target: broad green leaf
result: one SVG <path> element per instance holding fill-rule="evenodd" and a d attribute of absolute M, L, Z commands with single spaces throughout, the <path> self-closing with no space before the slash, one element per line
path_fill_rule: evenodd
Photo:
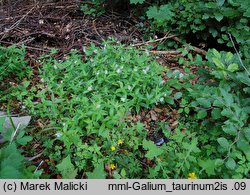
<path fill-rule="evenodd" d="M 212 58 L 213 61 L 218 68 L 223 70 L 225 68 L 223 63 L 217 58 Z"/>
<path fill-rule="evenodd" d="M 177 92 L 174 96 L 175 99 L 180 99 L 182 96 L 182 92 Z"/>
<path fill-rule="evenodd" d="M 232 61 L 233 55 L 231 52 L 227 52 L 226 57 L 225 61 L 226 60 L 228 63 L 231 59 Z"/>
<path fill-rule="evenodd" d="M 62 175 L 62 178 L 65 179 L 74 179 L 77 175 L 77 168 L 76 170 L 74 166 L 71 162 L 71 159 L 69 154 L 67 157 L 63 159 L 61 163 L 56 166 L 58 170 Z"/>
<path fill-rule="evenodd" d="M 207 112 L 204 110 L 200 110 L 197 114 L 197 118 L 200 119 L 202 119 L 206 117 L 207 116 Z"/>
<path fill-rule="evenodd" d="M 148 150 L 147 154 L 145 156 L 148 158 L 152 160 L 153 158 L 158 156 L 162 154 L 163 152 L 164 151 L 160 149 L 162 148 L 157 147 L 152 141 L 149 141 L 144 139 L 143 142 L 143 148 L 146 150 Z"/>
<path fill-rule="evenodd" d="M 238 64 L 234 63 L 232 64 L 230 64 L 227 68 L 228 71 L 233 72 L 237 71 L 238 69 Z"/>
<path fill-rule="evenodd" d="M 215 166 L 218 167 L 222 166 L 224 164 L 224 160 L 220 159 L 216 159 L 215 162 Z"/>
<path fill-rule="evenodd" d="M 215 57 L 219 59 L 221 58 L 221 54 L 215 49 L 212 50 L 212 51 Z"/>
<path fill-rule="evenodd" d="M 100 163 L 94 168 L 93 172 L 87 172 L 86 174 L 89 180 L 90 179 L 105 179 L 106 177 L 106 172 L 104 170 L 104 165 L 103 163 Z"/>
<path fill-rule="evenodd" d="M 219 138 L 217 140 L 220 145 L 221 146 L 225 149 L 228 149 L 230 145 L 227 139 L 223 137 Z"/>
<path fill-rule="evenodd" d="M 167 4 L 160 6 L 159 10 L 156 6 L 149 7 L 148 12 L 147 10 L 147 15 L 149 19 L 154 19 L 159 21 L 162 22 L 166 20 L 171 20 L 174 15 L 176 15 L 172 11 L 173 8 L 171 4 Z"/>
<path fill-rule="evenodd" d="M 216 166 L 215 164 L 215 160 L 207 159 L 205 160 L 201 160 L 198 162 L 199 166 L 200 166 L 205 170 L 208 175 L 208 176 L 215 175 L 215 170 Z"/>
<path fill-rule="evenodd" d="M 222 130 L 227 134 L 235 136 L 236 134 L 237 136 L 237 128 L 233 125 L 235 124 L 229 123 L 226 124 L 222 126 Z"/>
<path fill-rule="evenodd" d="M 237 143 L 237 147 L 243 152 L 248 152 L 250 149 L 250 147 L 249 142 L 248 142 L 242 137 Z"/>
<path fill-rule="evenodd" d="M 25 136 L 19 139 L 17 139 L 17 143 L 18 143 L 23 146 L 24 146 L 34 138 L 31 136 Z"/>
<path fill-rule="evenodd" d="M 217 0 L 218 7 L 219 5 L 220 7 L 223 6 L 224 2 L 225 4 L 225 0 Z"/>
<path fill-rule="evenodd" d="M 217 11 L 215 13 L 214 11 L 214 16 L 216 19 L 216 20 L 220 22 L 223 18 L 223 15 Z"/>
<path fill-rule="evenodd" d="M 232 170 L 234 170 L 236 166 L 236 163 L 234 159 L 230 157 L 229 157 L 226 163 L 226 167 Z"/>
<path fill-rule="evenodd" d="M 210 108 L 211 106 L 211 105 L 210 101 L 206 98 L 197 98 L 196 100 L 199 104 L 205 108 Z"/>
<path fill-rule="evenodd" d="M 213 119 L 217 119 L 221 118 L 221 109 L 217 108 L 214 108 L 211 113 L 211 115 Z"/>

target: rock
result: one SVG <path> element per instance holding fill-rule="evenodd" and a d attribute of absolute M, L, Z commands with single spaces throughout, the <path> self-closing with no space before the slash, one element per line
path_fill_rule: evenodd
<path fill-rule="evenodd" d="M 0 144 L 6 141 L 4 139 L 4 134 L 9 131 L 13 131 L 13 129 L 11 123 L 9 116 L 8 118 L 5 112 L 0 111 L 0 117 L 5 117 L 5 121 L 3 125 L 3 131 L 4 132 L 0 133 Z M 31 116 L 24 116 L 20 117 L 12 117 L 12 120 L 15 126 L 16 129 L 19 125 L 19 131 L 20 131 L 27 127 L 30 122 L 31 118 Z"/>

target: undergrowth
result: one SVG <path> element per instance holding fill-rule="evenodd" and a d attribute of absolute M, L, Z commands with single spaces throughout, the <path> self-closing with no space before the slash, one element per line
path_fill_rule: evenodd
<path fill-rule="evenodd" d="M 102 48 L 92 45 L 84 49 L 86 56 L 84 57 L 73 50 L 64 60 L 60 61 L 53 58 L 55 51 L 39 60 L 43 65 L 40 71 L 40 83 L 35 85 L 27 79 L 23 79 L 20 85 L 12 88 L 8 98 L 15 99 L 22 102 L 32 115 L 38 118 L 49 120 L 49 123 L 38 136 L 34 135 L 45 147 L 44 155 L 49 157 L 49 168 L 53 173 L 62 175 L 63 178 L 185 178 L 189 177 L 196 178 L 249 178 L 250 158 L 249 148 L 250 134 L 249 117 L 250 109 L 249 88 L 250 90 L 249 66 L 241 62 L 237 55 L 227 52 L 209 51 L 205 60 L 197 56 L 184 65 L 185 72 L 171 71 L 160 65 L 145 52 L 138 51 L 134 48 L 116 44 L 112 41 L 105 41 Z M 148 139 L 148 131 L 142 122 L 133 122 L 127 118 L 143 109 L 147 109 L 161 105 L 176 109 L 180 114 L 179 123 L 172 132 L 162 124 L 161 128 L 166 142 L 158 147 L 153 141 Z M 196 74 L 192 73 L 190 65 L 197 66 L 198 70 Z M 198 77 L 196 84 L 191 84 L 191 80 Z"/>

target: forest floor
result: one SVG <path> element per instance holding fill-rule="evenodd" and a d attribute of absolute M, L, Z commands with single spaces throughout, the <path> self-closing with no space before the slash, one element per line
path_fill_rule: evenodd
<path fill-rule="evenodd" d="M 47 54 L 54 48 L 59 49 L 55 58 L 59 60 L 64 59 L 71 50 L 75 49 L 84 54 L 82 49 L 92 43 L 98 46 L 102 45 L 102 41 L 112 37 L 126 45 L 142 46 L 148 41 L 144 39 L 144 29 L 140 28 L 136 24 L 143 22 L 131 13 L 122 13 L 108 12 L 98 17 L 94 17 L 90 15 L 85 15 L 80 9 L 81 4 L 77 1 L 72 1 L 64 0 L 62 1 L 9 1 L 0 5 L 0 44 L 7 47 L 16 44 L 17 47 L 25 46 L 27 52 L 26 56 L 26 60 L 33 70 L 34 77 L 31 82 L 35 83 L 39 81 L 38 74 L 38 70 L 41 65 L 36 61 L 42 54 Z M 148 130 L 149 139 L 154 139 L 154 133 L 158 122 L 169 122 L 168 130 L 173 130 L 178 123 L 178 115 L 177 110 L 173 110 L 169 107 L 155 107 L 149 110 L 142 110 L 139 114 L 127 117 L 134 122 L 141 121 Z M 164 41 L 164 37 L 168 37 L 168 34 L 156 38 L 157 40 L 150 43 L 153 48 L 151 53 L 156 54 L 156 58 L 163 66 L 167 66 L 172 70 L 177 70 L 184 72 L 173 58 L 180 53 L 176 51 L 164 52 L 154 52 L 154 45 L 156 49 L 158 42 Z M 38 164 L 42 158 L 45 162 L 41 167 L 49 172 L 47 164 L 49 160 L 42 156 L 34 160 L 33 164 Z M 15 112 L 21 115 L 24 114 L 18 103 L 13 106 L 12 113 Z M 41 120 L 31 122 L 38 131 L 42 129 Z M 33 146 L 37 148 L 37 154 L 43 150 L 39 143 L 34 142 Z M 144 22 L 143 26 L 150 25 Z M 60 177 L 59 175 L 54 177 Z"/>

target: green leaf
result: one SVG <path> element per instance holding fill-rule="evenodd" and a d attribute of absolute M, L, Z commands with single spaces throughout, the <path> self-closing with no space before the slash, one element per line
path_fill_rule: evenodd
<path fill-rule="evenodd" d="M 227 52 L 226 57 L 225 61 L 226 60 L 228 63 L 231 59 L 232 61 L 233 55 L 231 52 Z"/>
<path fill-rule="evenodd" d="M 182 96 L 182 92 L 177 92 L 174 96 L 175 99 L 180 99 Z"/>
<path fill-rule="evenodd" d="M 237 71 L 238 69 L 238 64 L 234 63 L 232 64 L 230 64 L 227 68 L 228 71 L 233 72 Z"/>
<path fill-rule="evenodd" d="M 152 160 L 153 158 L 158 156 L 162 154 L 163 152 L 164 151 L 160 149 L 162 148 L 158 148 L 154 143 L 155 142 L 149 141 L 144 139 L 143 142 L 143 148 L 149 151 L 147 153 L 145 156 L 150 159 Z"/>
<path fill-rule="evenodd" d="M 147 10 L 147 15 L 149 19 L 154 19 L 159 21 L 162 22 L 166 20 L 171 20 L 174 15 L 176 15 L 172 11 L 173 8 L 171 4 L 167 4 L 160 6 L 159 10 L 156 6 L 149 7 L 148 12 Z"/>
<path fill-rule="evenodd" d="M 126 173 L 127 174 L 125 169 L 123 168 L 120 173 L 120 174 L 124 179 L 126 177 Z"/>
<path fill-rule="evenodd" d="M 230 157 L 229 157 L 226 163 L 226 167 L 232 170 L 234 170 L 236 166 L 236 163 L 234 159 Z"/>
<path fill-rule="evenodd" d="M 204 110 L 200 110 L 197 114 L 197 118 L 200 119 L 202 119 L 206 117 L 207 116 L 207 112 Z"/>
<path fill-rule="evenodd" d="M 224 16 L 220 13 L 216 11 L 214 14 L 214 16 L 216 19 L 216 20 L 220 22 L 223 18 Z"/>
<path fill-rule="evenodd" d="M 206 98 L 197 98 L 196 100 L 199 104 L 205 108 L 210 108 L 211 106 L 211 105 L 210 101 Z"/>
<path fill-rule="evenodd" d="M 218 167 L 222 166 L 224 164 L 224 160 L 220 159 L 216 159 L 215 162 L 215 166 Z"/>
<path fill-rule="evenodd" d="M 77 173 L 77 168 L 76 170 L 74 166 L 71 162 L 71 159 L 69 154 L 67 157 L 63 159 L 61 163 L 56 166 L 58 170 L 62 175 L 63 179 L 74 179 L 76 177 Z"/>
<path fill-rule="evenodd" d="M 237 143 L 237 147 L 243 152 L 248 152 L 250 149 L 249 142 L 248 142 L 242 137 Z"/>
<path fill-rule="evenodd" d="M 211 115 L 213 119 L 217 119 L 221 118 L 221 109 L 217 108 L 214 108 L 211 113 Z"/>
<path fill-rule="evenodd" d="M 244 128 L 243 133 L 244 131 L 244 135 L 249 142 L 250 142 L 250 127 L 246 128 Z"/>
<path fill-rule="evenodd" d="M 3 131 L 3 125 L 5 122 L 5 117 L 0 116 L 0 133 L 4 132 Z"/>
<path fill-rule="evenodd" d="M 31 136 L 24 136 L 24 137 L 17 139 L 17 143 L 18 143 L 23 146 L 24 146 L 34 138 Z"/>
<path fill-rule="evenodd" d="M 225 68 L 223 63 L 217 58 L 212 58 L 213 61 L 218 68 L 223 70 Z"/>
<path fill-rule="evenodd" d="M 106 172 L 104 170 L 104 165 L 103 163 L 100 163 L 94 168 L 93 172 L 87 172 L 86 174 L 89 180 L 90 179 L 105 179 L 106 177 Z"/>
<path fill-rule="evenodd" d="M 218 7 L 219 5 L 220 7 L 224 5 L 225 1 L 226 0 L 217 0 Z"/>
<path fill-rule="evenodd" d="M 215 169 L 216 165 L 215 164 L 215 160 L 207 159 L 205 160 L 201 160 L 198 162 L 199 166 L 200 166 L 205 170 L 208 175 L 208 176 L 215 175 Z"/>
<path fill-rule="evenodd" d="M 215 57 L 219 59 L 221 58 L 221 54 L 215 49 L 212 50 L 212 51 Z"/>
<path fill-rule="evenodd" d="M 229 122 L 230 123 L 226 123 L 226 124 L 222 126 L 222 130 L 227 134 L 232 135 L 234 136 L 237 135 L 237 128 L 233 125 L 235 124 L 233 124 Z"/>
<path fill-rule="evenodd" d="M 221 146 L 225 149 L 228 149 L 230 145 L 227 139 L 223 137 L 219 138 L 217 140 L 220 145 Z"/>

